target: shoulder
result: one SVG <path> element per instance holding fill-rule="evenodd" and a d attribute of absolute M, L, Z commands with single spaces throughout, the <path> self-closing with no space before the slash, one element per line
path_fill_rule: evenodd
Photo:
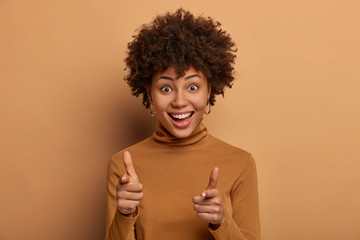
<path fill-rule="evenodd" d="M 123 163 L 123 153 L 128 150 L 133 158 L 134 153 L 143 152 L 145 152 L 153 148 L 153 142 L 152 137 L 149 137 L 135 144 L 121 150 L 112 155 L 109 164 L 109 170 L 113 170 L 122 172 L 124 164 Z"/>
<path fill-rule="evenodd" d="M 234 171 L 240 173 L 247 169 L 255 167 L 255 161 L 251 153 L 239 147 L 230 144 L 211 135 L 211 142 L 208 149 L 209 155 L 215 158 L 218 158 L 221 163 L 227 167 L 228 171 Z"/>
<path fill-rule="evenodd" d="M 208 156 L 216 162 L 216 166 L 218 166 L 221 174 L 221 179 L 224 189 L 227 189 L 228 191 L 235 186 L 239 186 L 243 182 L 252 177 L 256 176 L 256 171 L 255 162 L 253 158 L 251 153 L 239 147 L 230 144 L 226 142 L 215 137 L 211 136 L 211 142 L 208 149 L 209 151 Z"/>
<path fill-rule="evenodd" d="M 230 144 L 222 140 L 211 135 L 210 146 L 213 151 L 218 151 L 223 153 L 227 153 L 231 155 L 234 155 L 240 158 L 249 158 L 249 157 L 251 154 L 247 151 L 243 149 Z"/>
<path fill-rule="evenodd" d="M 146 149 L 152 149 L 153 147 L 153 143 L 152 136 L 149 137 L 135 144 L 123 149 L 120 151 L 112 155 L 111 158 L 113 160 L 122 159 L 124 151 L 135 152 L 148 150 Z"/>

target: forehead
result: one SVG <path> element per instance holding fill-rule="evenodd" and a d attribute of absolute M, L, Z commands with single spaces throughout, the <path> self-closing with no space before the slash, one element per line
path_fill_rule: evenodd
<path fill-rule="evenodd" d="M 160 79 L 163 79 L 174 80 L 183 78 L 186 79 L 190 76 L 197 76 L 202 79 L 206 79 L 205 75 L 200 71 L 196 70 L 195 68 L 191 66 L 188 70 L 186 70 L 182 76 L 179 76 L 177 71 L 172 67 L 167 68 L 165 71 L 155 73 L 152 79 L 152 81 L 156 81 Z"/>

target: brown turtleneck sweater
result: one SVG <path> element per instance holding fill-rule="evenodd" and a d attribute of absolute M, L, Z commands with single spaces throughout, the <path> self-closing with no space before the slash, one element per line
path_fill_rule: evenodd
<path fill-rule="evenodd" d="M 108 185 L 106 231 L 106 239 L 113 240 L 117 239 L 122 240 L 157 240 L 161 239 L 182 240 L 206 240 L 210 239 L 223 240 L 251 240 L 260 239 L 257 179 L 254 158 L 247 152 L 226 143 L 208 134 L 205 126 L 201 123 L 189 138 L 179 139 L 171 135 L 159 122 L 156 131 L 152 136 L 128 148 L 113 155 L 109 164 L 108 175 Z M 125 216 L 117 211 L 116 194 L 116 186 L 120 176 L 126 172 L 123 161 L 123 154 L 125 150 L 129 151 L 132 157 L 135 170 L 143 187 L 144 196 L 140 203 L 136 216 L 132 217 Z M 192 198 L 206 189 L 211 171 L 216 165 L 219 169 L 217 188 L 220 192 L 226 212 L 225 220 L 217 230 L 212 230 L 206 222 L 198 217 L 193 207 Z"/>

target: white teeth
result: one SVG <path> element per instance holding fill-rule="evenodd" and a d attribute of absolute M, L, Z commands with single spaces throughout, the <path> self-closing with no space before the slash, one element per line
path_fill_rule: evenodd
<path fill-rule="evenodd" d="M 185 113 L 187 114 L 182 114 L 178 115 L 172 114 L 170 115 L 174 118 L 181 119 L 183 119 L 190 116 L 192 114 L 190 113 Z"/>

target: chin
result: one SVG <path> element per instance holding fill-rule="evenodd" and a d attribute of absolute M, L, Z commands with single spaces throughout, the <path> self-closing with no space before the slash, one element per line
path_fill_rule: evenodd
<path fill-rule="evenodd" d="M 168 131 L 174 136 L 178 138 L 186 138 L 190 136 L 195 131 L 196 127 L 194 127 L 191 125 L 185 128 L 178 128 L 172 125 L 172 123 L 171 122 L 166 125 L 163 124 Z"/>
<path fill-rule="evenodd" d="M 190 136 L 193 132 L 193 130 L 192 132 L 189 128 L 189 130 L 179 130 L 171 131 L 172 135 L 173 135 L 178 138 L 186 138 Z"/>

